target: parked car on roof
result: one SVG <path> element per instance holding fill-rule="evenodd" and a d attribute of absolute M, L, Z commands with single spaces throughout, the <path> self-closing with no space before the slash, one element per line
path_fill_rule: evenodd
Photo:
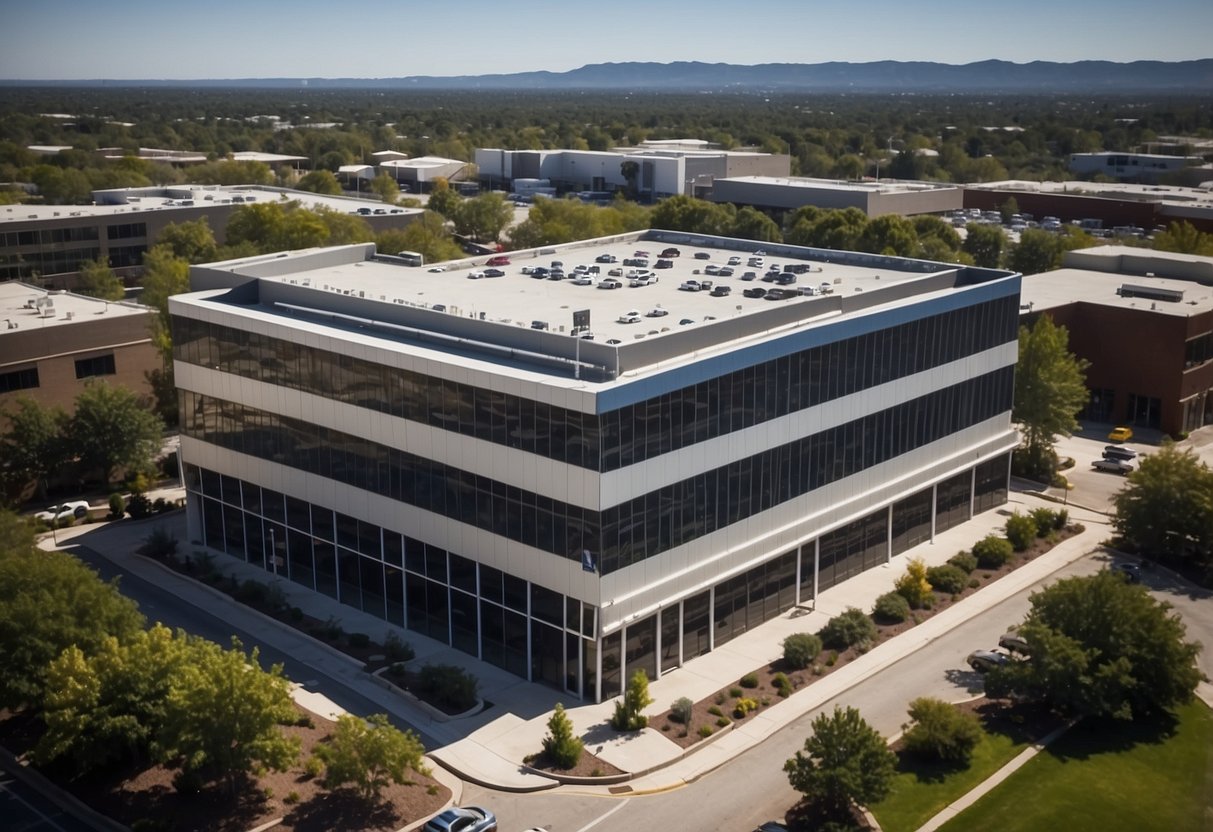
<path fill-rule="evenodd" d="M 665 317 L 669 312 L 660 306 L 657 306 L 645 313 L 647 317 Z"/>
<path fill-rule="evenodd" d="M 622 314 L 617 318 L 617 322 L 625 324 L 639 323 L 642 320 L 639 312 L 635 310 L 631 310 Z"/>
<path fill-rule="evenodd" d="M 766 290 L 760 287 L 752 287 L 744 289 L 743 294 L 745 297 L 754 298 L 763 298 L 766 294 Z"/>
<path fill-rule="evenodd" d="M 694 254 L 694 258 L 704 260 L 710 259 L 711 256 L 709 252 L 703 251 L 699 251 Z"/>
<path fill-rule="evenodd" d="M 618 279 L 610 278 L 604 279 L 597 284 L 597 289 L 616 289 L 621 288 L 623 284 Z"/>
<path fill-rule="evenodd" d="M 693 280 L 686 280 L 678 288 L 683 291 L 697 292 L 701 290 L 702 285 L 699 281 Z"/>
<path fill-rule="evenodd" d="M 609 254 L 602 254 L 595 258 L 597 263 L 610 264 L 617 263 L 618 259 L 615 255 Z"/>
<path fill-rule="evenodd" d="M 489 268 L 484 270 L 483 275 L 488 278 L 504 277 L 506 273 L 502 270 L 498 268 Z"/>
<path fill-rule="evenodd" d="M 668 247 L 661 252 L 660 257 L 665 258 L 679 257 L 681 253 L 679 249 L 674 247 Z"/>
<path fill-rule="evenodd" d="M 486 266 L 502 266 L 510 264 L 510 258 L 504 255 L 497 255 L 489 258 L 486 262 Z"/>

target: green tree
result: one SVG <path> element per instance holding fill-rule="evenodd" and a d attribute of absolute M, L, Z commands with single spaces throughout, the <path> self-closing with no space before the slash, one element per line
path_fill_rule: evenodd
<path fill-rule="evenodd" d="M 783 765 L 792 788 L 799 792 L 828 819 L 840 820 L 848 817 L 852 803 L 865 805 L 877 802 L 887 795 L 895 773 L 896 757 L 888 748 L 884 738 L 868 724 L 854 708 L 836 706 L 832 714 L 821 714 L 812 723 L 813 733 L 805 742 L 803 752 L 799 751 Z"/>
<path fill-rule="evenodd" d="M 171 223 L 165 227 L 155 241 L 155 247 L 165 247 L 174 257 L 184 260 L 191 265 L 215 261 L 218 250 L 218 245 L 206 217 L 202 217 L 197 220 L 179 223 Z"/>
<path fill-rule="evenodd" d="M 513 209 L 500 193 L 486 193 L 470 199 L 463 200 L 452 218 L 457 233 L 482 241 L 497 240 L 502 231 L 513 218 Z"/>
<path fill-rule="evenodd" d="M 989 268 L 995 268 L 999 267 L 1007 239 L 1001 227 L 994 225 L 983 225 L 970 223 L 967 227 L 967 235 L 962 246 L 963 251 L 972 256 L 975 264 L 980 267 Z"/>
<path fill-rule="evenodd" d="M 180 763 L 185 776 L 179 783 L 198 784 L 210 777 L 221 778 L 231 794 L 240 778 L 259 766 L 281 771 L 298 759 L 300 739 L 286 736 L 278 726 L 294 722 L 296 714 L 281 664 L 266 671 L 259 668 L 257 647 L 246 657 L 239 639 L 233 638 L 232 648 L 225 650 L 209 642 L 198 641 L 192 661 L 177 673 L 165 704 L 164 723 L 153 747 L 161 761 Z"/>
<path fill-rule="evenodd" d="M 1186 640 L 1185 626 L 1167 604 L 1155 600 L 1140 585 L 1132 584 L 1113 571 L 1062 579 L 1031 596 L 1029 614 L 1019 631 L 1031 646 L 1030 658 L 992 670 L 985 679 L 988 696 L 1019 695 L 1046 702 L 1063 714 L 1075 716 L 1092 716 L 1125 719 L 1169 709 L 1188 701 L 1203 675 L 1194 663 L 1201 647 Z"/>
<path fill-rule="evenodd" d="M 611 719 L 611 724 L 614 729 L 620 731 L 639 731 L 647 725 L 647 717 L 641 712 L 654 701 L 649 692 L 647 676 L 643 670 L 637 670 L 630 679 L 622 699 L 616 702 L 615 709 Z"/>
<path fill-rule="evenodd" d="M 1076 415 L 1085 405 L 1089 396 L 1085 383 L 1085 372 L 1090 363 L 1073 355 L 1068 348 L 1068 332 L 1064 327 L 1056 326 L 1049 315 L 1042 315 L 1030 329 L 1021 325 L 1019 332 L 1018 364 L 1015 379 L 1013 419 L 1020 423 L 1023 434 L 1026 470 L 1034 476 L 1051 477 L 1055 456 L 1053 445 L 1056 435 L 1069 436 L 1077 426 Z"/>
<path fill-rule="evenodd" d="M 1059 238 L 1050 232 L 1038 229 L 1026 229 L 1020 233 L 1020 241 L 1011 247 L 1007 257 L 1007 267 L 1026 275 L 1036 274 L 1052 270 L 1060 266 L 1062 249 L 1059 244 Z"/>
<path fill-rule="evenodd" d="M 93 381 L 76 397 L 76 408 L 68 430 L 71 447 L 77 454 L 85 470 L 99 469 L 104 483 L 108 485 L 117 469 L 122 468 L 132 474 L 148 469 L 159 450 L 163 423 L 157 414 L 148 410 L 136 395 L 127 388 L 110 385 L 103 381 Z"/>
<path fill-rule="evenodd" d="M 404 785 L 409 783 L 408 774 L 410 770 L 426 776 L 429 772 L 423 761 L 425 750 L 419 738 L 411 730 L 403 732 L 391 725 L 386 714 L 375 714 L 365 720 L 349 714 L 338 716 L 336 727 L 329 743 L 317 747 L 316 754 L 325 764 L 325 781 L 328 788 L 336 788 L 351 782 L 364 800 L 370 802 L 376 800 L 382 790 L 392 783 Z"/>
<path fill-rule="evenodd" d="M 885 214 L 872 219 L 866 224 L 858 241 L 858 249 L 862 251 L 906 257 L 914 256 L 919 247 L 919 241 L 913 225 L 906 218 L 892 214 Z"/>
<path fill-rule="evenodd" d="M 146 374 L 155 399 L 155 410 L 166 425 L 175 425 L 178 417 L 177 398 L 173 367 L 172 344 L 168 298 L 189 290 L 189 262 L 184 258 L 175 255 L 172 244 L 155 246 L 144 255 L 144 265 L 142 303 L 157 309 L 157 315 L 148 322 L 153 344 L 160 353 L 161 367 Z"/>
<path fill-rule="evenodd" d="M 262 185 L 273 185 L 275 176 L 269 166 L 261 162 L 251 161 L 220 160 L 199 165 L 190 169 L 190 180 L 200 184 L 233 185 L 251 184 Z"/>
<path fill-rule="evenodd" d="M 1168 440 L 1157 452 L 1140 457 L 1138 468 L 1129 475 L 1127 485 L 1113 497 L 1115 509 L 1112 522 L 1118 533 L 1142 552 L 1174 562 L 1181 562 L 1188 557 L 1205 567 L 1213 565 L 1209 555 L 1213 548 L 1213 471 L 1189 448 L 1180 449 Z"/>
<path fill-rule="evenodd" d="M 125 642 L 140 631 L 144 622 L 135 604 L 118 593 L 115 583 L 103 583 L 93 571 L 72 557 L 60 552 L 46 552 L 21 544 L 21 536 L 13 534 L 4 537 L 18 546 L 0 548 L 0 656 L 0 706 L 18 708 L 29 704 L 41 708 L 45 694 L 47 670 L 52 661 L 72 645 L 87 655 L 94 653 L 109 636 Z"/>
<path fill-rule="evenodd" d="M 583 742 L 574 732 L 572 723 L 561 703 L 557 703 L 548 723 L 549 734 L 542 741 L 543 749 L 556 766 L 563 769 L 570 769 L 576 766 L 584 750 Z"/>
<path fill-rule="evenodd" d="M 464 253 L 453 240 L 445 224 L 445 218 L 435 212 L 427 211 L 420 218 L 410 223 L 402 229 L 390 229 L 379 234 L 375 239 L 377 250 L 391 254 L 401 251 L 415 251 L 423 255 L 427 264 L 462 258 Z"/>
<path fill-rule="evenodd" d="M 6 485 L 23 486 L 30 481 L 35 481 L 38 495 L 45 499 L 49 476 L 67 463 L 69 456 L 65 435 L 69 418 L 61 408 L 43 405 L 31 397 L 21 396 L 2 410 L 8 421 L 7 431 L 0 437 L 0 456 L 5 462 L 0 470 Z"/>
<path fill-rule="evenodd" d="M 297 189 L 325 195 L 339 195 L 343 192 L 341 185 L 334 173 L 328 170 L 313 170 L 300 178 L 296 185 Z"/>
<path fill-rule="evenodd" d="M 113 637 L 106 638 L 93 655 L 87 655 L 73 644 L 52 662 L 47 672 L 47 688 L 43 716 L 47 729 L 35 748 L 35 756 L 42 764 L 65 757 L 80 774 L 113 763 L 145 760 L 151 741 L 163 724 L 165 704 L 174 679 L 193 659 L 194 641 L 182 631 L 173 632 L 159 623 L 123 642 Z"/>
<path fill-rule="evenodd" d="M 79 272 L 77 291 L 81 294 L 109 301 L 121 300 L 125 295 L 125 288 L 123 283 L 105 263 L 97 260 L 82 263 Z"/>
<path fill-rule="evenodd" d="M 1157 250 L 1167 251 L 1206 256 L 1213 256 L 1213 235 L 1199 231 L 1188 221 L 1184 220 L 1179 222 L 1170 224 L 1164 231 L 1153 236 L 1153 247 Z"/>
<path fill-rule="evenodd" d="M 430 210 L 438 213 L 450 220 L 455 220 L 462 197 L 451 188 L 449 182 L 444 178 L 440 177 L 434 180 L 426 207 Z"/>
<path fill-rule="evenodd" d="M 860 157 L 854 154 L 848 154 L 839 158 L 835 164 L 834 170 L 837 176 L 846 180 L 857 180 L 861 178 L 867 166 L 864 160 Z"/>
<path fill-rule="evenodd" d="M 975 714 L 961 711 L 951 704 L 937 698 L 921 697 L 911 701 L 908 713 L 911 721 L 903 726 L 903 740 L 909 752 L 944 762 L 967 765 L 975 748 L 980 741 L 983 733 L 980 722 Z"/>
<path fill-rule="evenodd" d="M 634 197 L 638 192 L 638 182 L 640 170 L 640 164 L 634 160 L 626 160 L 620 163 L 620 173 L 626 183 L 626 188 L 628 195 Z"/>
<path fill-rule="evenodd" d="M 400 196 L 400 189 L 395 179 L 386 173 L 381 173 L 371 180 L 370 186 L 370 190 L 377 195 L 386 203 L 395 204 Z"/>
<path fill-rule="evenodd" d="M 738 238 L 767 242 L 778 242 L 782 240 L 782 236 L 779 226 L 768 216 L 757 209 L 750 206 L 744 206 L 738 210 L 731 235 Z"/>
<path fill-rule="evenodd" d="M 652 227 L 669 230 L 684 231 L 721 236 L 729 236 L 732 232 L 736 217 L 736 210 L 732 205 L 712 203 L 707 201 L 683 195 L 677 195 L 663 200 L 653 208 L 651 216 Z"/>

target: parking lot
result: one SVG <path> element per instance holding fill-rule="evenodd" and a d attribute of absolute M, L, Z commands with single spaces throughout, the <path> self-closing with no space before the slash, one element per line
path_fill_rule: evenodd
<path fill-rule="evenodd" d="M 1128 441 L 1117 444 L 1108 440 L 1107 435 L 1113 426 L 1093 424 L 1071 437 L 1060 439 L 1055 446 L 1059 456 L 1074 458 L 1075 466 L 1062 472 L 1073 485 L 1073 489 L 1069 492 L 1068 499 L 1082 506 L 1103 511 L 1111 510 L 1113 498 L 1125 484 L 1125 476 L 1116 472 L 1096 470 L 1092 464 L 1103 457 L 1104 449 L 1111 445 L 1137 452 L 1137 457 L 1129 463 L 1134 469 L 1143 457 L 1157 451 L 1163 438 L 1159 431 L 1135 430 L 1135 435 Z M 1062 490 L 1055 488 L 1051 492 L 1064 499 Z M 1213 427 L 1207 430 L 1213 439 Z"/>

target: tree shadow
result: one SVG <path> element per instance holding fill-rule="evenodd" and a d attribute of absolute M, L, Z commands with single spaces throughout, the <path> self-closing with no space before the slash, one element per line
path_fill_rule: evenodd
<path fill-rule="evenodd" d="M 1098 755 L 1124 753 L 1141 744 L 1160 744 L 1175 736 L 1180 725 L 1177 715 L 1167 712 L 1160 712 L 1127 720 L 1103 718 L 1087 718 L 1078 723 L 1048 747 L 1047 752 L 1062 762 L 1076 761 L 1081 762 Z"/>
<path fill-rule="evenodd" d="M 919 754 L 912 753 L 904 749 L 896 755 L 898 759 L 896 769 L 899 774 L 913 774 L 919 783 L 936 783 L 941 782 L 954 774 L 969 767 L 968 761 L 942 761 L 929 758 Z"/>
<path fill-rule="evenodd" d="M 984 694 L 984 678 L 982 674 L 970 669 L 947 669 L 944 674 L 947 681 L 951 684 L 963 689 L 972 694 Z"/>
<path fill-rule="evenodd" d="M 328 832 L 335 829 L 394 829 L 402 825 L 403 821 L 391 803 L 381 800 L 366 801 L 354 789 L 340 788 L 327 793 L 323 792 L 290 810 L 284 819 L 297 832 Z"/>

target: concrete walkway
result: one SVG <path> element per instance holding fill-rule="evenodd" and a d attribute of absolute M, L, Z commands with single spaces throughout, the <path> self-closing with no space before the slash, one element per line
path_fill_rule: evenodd
<path fill-rule="evenodd" d="M 145 520 L 79 527 L 59 532 L 59 547 L 68 551 L 75 540 L 100 553 L 122 569 L 161 586 L 189 604 L 208 609 L 356 691 L 437 741 L 428 756 L 465 780 L 500 790 L 524 792 L 556 788 L 556 780 L 523 770 L 521 759 L 540 750 L 554 703 L 561 701 L 590 752 L 636 776 L 630 780 L 631 794 L 659 791 L 685 784 L 722 765 L 816 707 L 907 656 L 959 625 L 1097 548 L 1108 533 L 1106 516 L 1072 507 L 1071 517 L 1088 528 L 1030 563 L 752 717 L 689 756 L 658 730 L 620 736 L 605 728 L 615 703 L 583 704 L 545 686 L 531 683 L 453 648 L 393 625 L 283 580 L 277 582 L 288 602 L 319 620 L 338 619 L 346 632 L 364 632 L 379 641 L 391 630 L 414 646 L 418 663 L 448 663 L 463 667 L 479 678 L 481 696 L 494 705 L 469 718 L 441 722 L 410 700 L 380 686 L 353 660 L 282 623 L 235 602 L 221 592 L 134 553 L 155 525 L 167 525 L 183 540 L 178 552 L 200 558 L 204 547 L 186 542 L 182 512 Z M 912 556 L 935 566 L 1003 525 L 1008 513 L 1052 504 L 1033 494 L 1013 492 L 1008 505 L 981 515 L 892 560 L 821 593 L 813 608 L 796 608 L 650 683 L 651 715 L 665 710 L 674 699 L 685 696 L 697 701 L 782 655 L 782 639 L 795 632 L 815 631 L 848 606 L 869 610 L 876 597 L 890 590 Z M 275 580 L 262 570 L 218 553 L 214 565 L 238 579 Z M 608 793 L 607 786 L 578 786 L 581 791 Z M 49 535 L 39 545 L 53 548 Z"/>
<path fill-rule="evenodd" d="M 916 832 L 933 832 L 950 821 L 1008 778 L 1011 774 L 1015 772 L 1062 735 L 1072 726 L 1068 724 L 1055 730 L 1022 752 L 989 777 L 963 796 L 946 807 L 920 827 Z"/>

